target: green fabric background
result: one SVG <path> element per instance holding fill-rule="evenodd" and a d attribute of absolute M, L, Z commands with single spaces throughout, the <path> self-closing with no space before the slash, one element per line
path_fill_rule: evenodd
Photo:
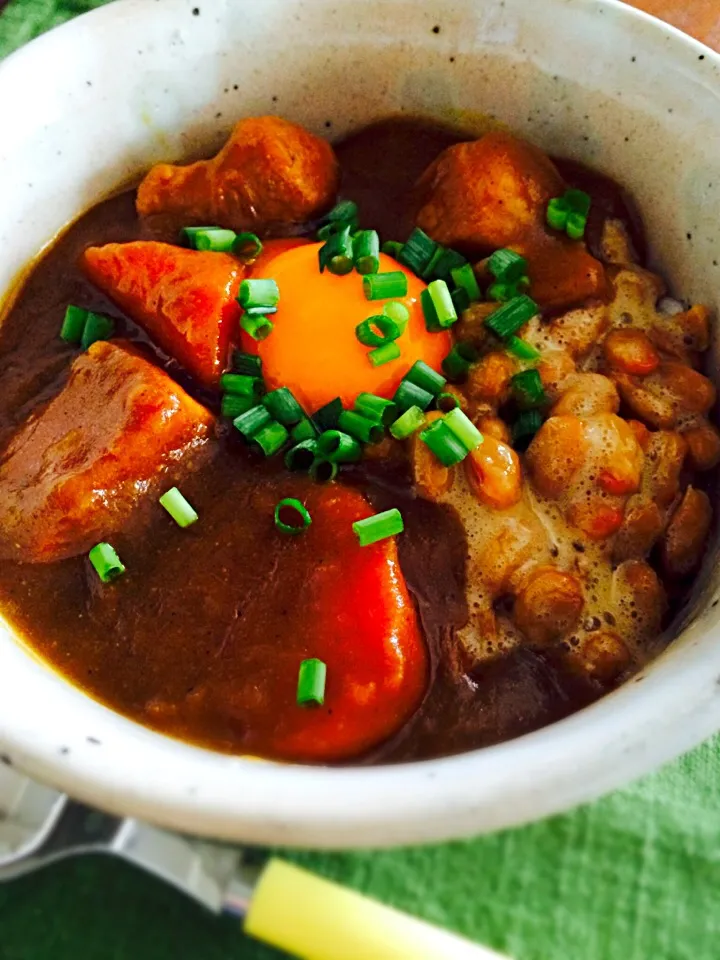
<path fill-rule="evenodd" d="M 516 960 L 716 960 L 720 955 L 720 791 L 717 774 L 720 740 L 715 740 L 659 773 L 586 808 L 529 827 L 463 843 L 409 850 L 350 854 L 287 854 L 311 869 L 510 954 Z M 108 858 L 88 859 L 64 863 L 0 889 L 0 960 L 269 960 L 280 955 L 243 937 L 234 921 L 216 918 L 157 881 Z M 0 16 L 0 58 L 41 32 L 103 2 L 99 0 L 11 0 Z"/>

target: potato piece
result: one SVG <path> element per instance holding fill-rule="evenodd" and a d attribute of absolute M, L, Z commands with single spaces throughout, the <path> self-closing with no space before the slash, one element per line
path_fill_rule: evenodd
<path fill-rule="evenodd" d="M 585 460 L 587 445 L 582 421 L 575 416 L 565 415 L 550 418 L 544 423 L 529 446 L 526 456 L 526 461 L 533 483 L 541 495 L 555 500 L 562 495 Z"/>
<path fill-rule="evenodd" d="M 128 344 L 99 341 L 74 361 L 68 382 L 58 396 L 38 414 L 30 419 L 14 438 L 0 463 L 0 558 L 11 558 L 26 562 L 49 562 L 80 554 L 122 527 L 142 496 L 155 489 L 169 467 L 182 461 L 190 468 L 208 438 L 213 418 L 162 371 L 143 358 Z"/>
<path fill-rule="evenodd" d="M 669 577 L 684 577 L 693 573 L 699 565 L 705 548 L 712 518 L 712 507 L 706 493 L 689 486 L 679 506 L 673 515 L 662 542 L 661 556 L 664 570 Z"/>
<path fill-rule="evenodd" d="M 648 332 L 651 339 L 658 348 L 686 363 L 693 361 L 693 355 L 707 350 L 710 344 L 710 310 L 702 305 L 696 305 L 685 311 L 671 315 L 658 315 L 657 320 Z"/>
<path fill-rule="evenodd" d="M 664 515 L 657 504 L 642 494 L 637 494 L 629 499 L 626 505 L 621 527 L 618 531 L 613 547 L 613 562 L 620 562 L 631 559 L 640 559 L 646 557 L 662 533 L 664 525 Z"/>
<path fill-rule="evenodd" d="M 477 497 L 488 506 L 501 510 L 510 508 L 520 501 L 522 494 L 522 474 L 518 454 L 507 444 L 486 433 L 482 443 L 475 449 L 471 451 L 465 461 L 467 477 L 471 488 Z"/>
<path fill-rule="evenodd" d="M 563 349 L 543 351 L 542 358 L 537 367 L 546 395 L 551 402 L 557 399 L 566 388 L 576 373 L 576 364 L 569 352 Z"/>
<path fill-rule="evenodd" d="M 713 469 L 720 461 L 720 435 L 715 427 L 706 421 L 684 432 L 683 436 L 688 446 L 688 460 L 692 470 L 707 471 Z"/>
<path fill-rule="evenodd" d="M 571 415 L 583 418 L 606 412 L 617 413 L 620 405 L 620 400 L 614 384 L 605 376 L 595 373 L 579 373 L 571 380 L 569 385 L 562 393 L 550 411 L 551 416 Z"/>
<path fill-rule="evenodd" d="M 642 559 L 632 559 L 620 564 L 614 573 L 612 593 L 615 604 L 616 623 L 621 631 L 627 636 L 631 635 L 638 644 L 657 639 L 667 607 L 667 601 L 663 587 L 654 569 Z"/>
<path fill-rule="evenodd" d="M 454 477 L 454 468 L 445 467 L 420 438 L 420 431 L 416 431 L 411 437 L 409 442 L 410 460 L 415 486 L 420 495 L 431 501 L 438 501 L 451 487 Z M 439 411 L 431 411 L 426 416 L 427 426 L 444 415 Z"/>
<path fill-rule="evenodd" d="M 656 370 L 660 363 L 660 359 L 649 338 L 643 331 L 633 328 L 613 329 L 604 341 L 603 348 L 605 359 L 610 369 L 619 370 L 627 374 L 638 376 L 645 376 Z"/>
<path fill-rule="evenodd" d="M 301 127 L 278 117 L 243 118 L 235 127 L 229 140 L 215 158 L 184 166 L 159 164 L 152 168 L 138 188 L 137 209 L 141 216 L 156 214 L 168 215 L 180 225 L 188 223 L 206 223 L 239 230 L 263 231 L 274 224 L 304 222 L 317 216 L 331 205 L 337 192 L 339 177 L 338 165 L 331 145 Z"/>
<path fill-rule="evenodd" d="M 573 629 L 580 617 L 584 604 L 583 592 L 577 577 L 553 567 L 540 567 L 531 573 L 516 597 L 513 612 L 515 623 L 531 643 L 540 646 L 546 646 L 558 640 Z"/>
<path fill-rule="evenodd" d="M 667 510 L 679 494 L 680 486 L 680 475 L 687 452 L 687 444 L 683 436 L 673 431 L 658 431 L 650 435 L 650 439 L 646 452 L 646 465 L 644 481 L 644 492 L 657 503 L 661 509 Z"/>
<path fill-rule="evenodd" d="M 615 373 L 614 378 L 623 400 L 637 417 L 652 427 L 660 429 L 671 429 L 688 417 L 707 414 L 714 404 L 716 397 L 715 387 L 709 379 L 685 364 L 674 361 L 665 361 L 660 364 L 657 370 L 647 376 L 640 378 L 623 373 Z"/>
<path fill-rule="evenodd" d="M 602 630 L 587 635 L 580 638 L 577 646 L 570 646 L 564 658 L 568 665 L 581 675 L 605 685 L 610 685 L 620 677 L 632 664 L 632 656 L 624 640 L 615 632 L 608 630 Z"/>
<path fill-rule="evenodd" d="M 609 325 L 608 307 L 603 303 L 595 303 L 582 308 L 569 311 L 553 319 L 547 327 L 544 323 L 541 329 L 549 346 L 566 350 L 577 361 L 584 359 L 597 345 L 602 339 Z"/>

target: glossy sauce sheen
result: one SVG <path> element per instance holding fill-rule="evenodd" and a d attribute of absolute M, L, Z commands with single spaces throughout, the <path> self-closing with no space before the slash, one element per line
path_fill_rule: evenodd
<path fill-rule="evenodd" d="M 280 463 L 262 464 L 248 453 L 235 433 L 223 427 L 206 466 L 183 482 L 183 491 L 202 519 L 189 530 L 178 529 L 155 501 L 142 507 L 113 542 L 128 569 L 122 591 L 102 585 L 84 557 L 47 565 L 0 564 L 0 608 L 37 651 L 91 695 L 148 726 L 225 751 L 296 757 L 310 762 L 334 721 L 327 706 L 306 714 L 298 734 L 287 721 L 294 704 L 298 660 L 306 656 L 322 656 L 315 639 L 332 634 L 339 610 L 306 607 L 308 569 L 330 567 L 356 545 L 339 538 L 331 525 L 319 523 L 307 540 L 282 539 L 273 528 L 271 506 L 284 496 L 328 497 L 322 488 L 308 491 L 306 481 L 285 474 Z M 375 507 L 401 506 L 407 531 L 398 540 L 399 559 L 430 655 L 426 664 L 421 651 L 406 664 L 402 692 L 390 700 L 395 723 L 407 718 L 401 731 L 381 747 L 367 752 L 374 731 L 354 729 L 351 742 L 358 761 L 383 762 L 448 754 L 507 739 L 559 719 L 598 697 L 601 689 L 571 677 L 535 653 L 522 648 L 468 676 L 462 672 L 456 634 L 468 621 L 465 587 L 466 541 L 454 511 L 413 497 L 408 477 L 370 463 L 349 473 L 347 482 L 365 490 Z M 3 363 L 0 396 L 0 443 L 3 447 L 19 424 L 60 390 L 76 353 L 57 337 L 65 308 L 70 301 L 117 317 L 118 332 L 151 353 L 194 397 L 212 406 L 211 396 L 191 384 L 176 364 L 151 347 L 143 333 L 91 287 L 75 266 L 87 245 L 144 238 L 173 240 L 160 226 L 137 221 L 132 192 L 99 205 L 80 219 L 38 264 L 3 323 L 0 340 Z M 413 182 L 442 149 L 458 139 L 454 132 L 410 121 L 389 121 L 361 132 L 336 147 L 343 174 L 342 195 L 358 200 L 364 225 L 377 227 L 385 237 L 405 237 L 410 229 Z M 361 607 L 363 591 L 346 592 L 350 609 Z M 351 666 L 361 683 L 363 663 Z M 367 656 L 386 656 L 380 648 Z"/>

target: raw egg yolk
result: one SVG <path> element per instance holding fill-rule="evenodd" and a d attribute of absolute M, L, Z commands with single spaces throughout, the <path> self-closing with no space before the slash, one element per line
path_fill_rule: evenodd
<path fill-rule="evenodd" d="M 275 328 L 266 339 L 258 343 L 243 335 L 244 347 L 261 356 L 265 381 L 269 389 L 286 386 L 309 413 L 337 397 L 341 398 L 345 407 L 351 407 L 358 394 L 364 391 L 391 398 L 405 374 L 418 359 L 437 370 L 452 346 L 448 332 L 431 333 L 426 330 L 420 298 L 426 284 L 388 255 L 380 254 L 380 272 L 402 271 L 408 278 L 408 291 L 405 297 L 391 298 L 406 305 L 411 315 L 406 327 L 397 341 L 401 354 L 399 358 L 374 368 L 367 356 L 371 348 L 359 343 L 355 332 L 357 325 L 369 317 L 381 314 L 385 301 L 370 301 L 365 298 L 362 278 L 356 271 L 342 277 L 319 271 L 318 254 L 321 244 L 298 241 L 269 241 L 253 268 L 252 277 L 275 279 L 281 295 L 277 312 L 272 318 Z"/>

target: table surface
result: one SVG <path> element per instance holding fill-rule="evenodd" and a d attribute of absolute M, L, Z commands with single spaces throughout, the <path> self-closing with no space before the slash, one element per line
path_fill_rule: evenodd
<path fill-rule="evenodd" d="M 411 850 L 346 854 L 285 854 L 313 869 L 523 960 L 717 960 L 720 929 L 720 737 L 654 775 L 587 807 L 542 823 L 470 841 Z M 110 859 L 88 858 L 54 867 L 0 889 L 0 960 L 269 960 L 280 955 L 243 937 L 234 921 L 215 918 L 160 883 Z M 46 29 L 104 1 L 93 0 L 0 0 L 0 56 Z M 637 0 L 637 5 L 720 49 L 720 0 Z"/>

